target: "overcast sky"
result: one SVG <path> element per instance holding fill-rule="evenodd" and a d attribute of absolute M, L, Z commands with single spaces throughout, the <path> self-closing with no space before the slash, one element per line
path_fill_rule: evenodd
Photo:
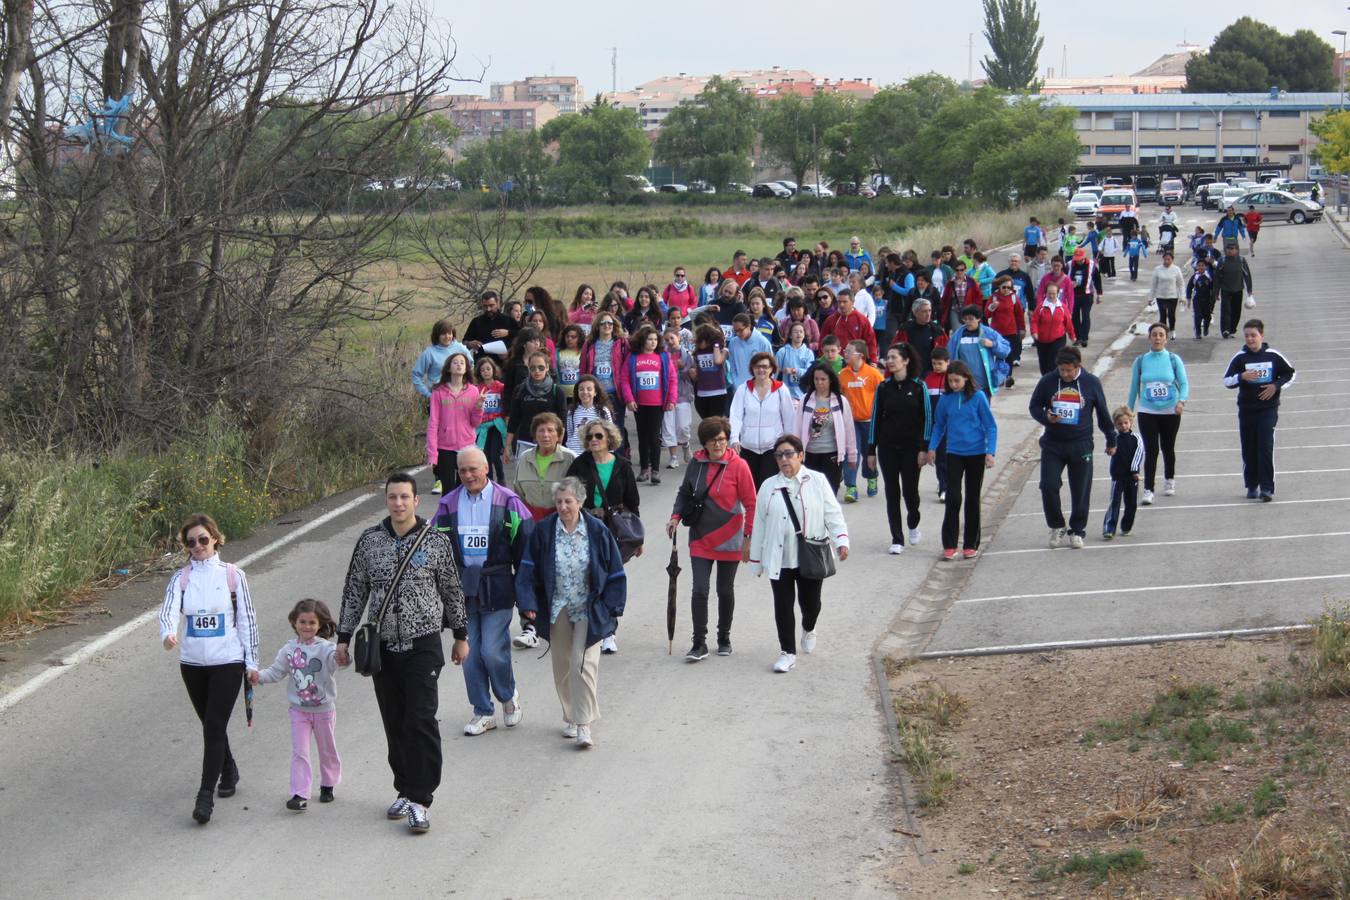
<path fill-rule="evenodd" d="M 982 35 L 983 17 L 980 0 L 948 0 L 944 3 L 816 0 L 778 0 L 770 4 L 744 4 L 719 0 L 687 0 L 654 4 L 603 2 L 599 0 L 486 2 L 427 1 L 451 23 L 459 48 L 458 66 L 465 77 L 477 77 L 484 65 L 483 86 L 466 85 L 464 93 L 487 93 L 487 84 L 537 74 L 577 75 L 587 96 L 611 88 L 610 47 L 618 47 L 618 87 L 623 90 L 665 73 L 711 74 L 731 69 L 804 68 L 828 78 L 870 77 L 876 85 L 900 82 L 913 75 L 934 70 L 962 81 L 968 74 L 968 34 L 974 33 L 974 74 L 982 78 L 980 59 L 989 52 Z M 1250 15 L 1287 33 L 1309 27 L 1340 50 L 1340 39 L 1329 32 L 1350 27 L 1349 0 L 1241 0 L 1231 3 L 1177 0 L 1040 1 L 1039 6 L 1044 43 L 1039 73 L 1052 66 L 1060 75 L 1062 50 L 1067 43 L 1069 76 L 1134 73 L 1185 40 L 1207 47 L 1219 30 L 1242 15 Z M 911 17 L 919 9 L 935 11 L 924 24 Z M 760 19 L 772 9 L 772 34 Z"/>

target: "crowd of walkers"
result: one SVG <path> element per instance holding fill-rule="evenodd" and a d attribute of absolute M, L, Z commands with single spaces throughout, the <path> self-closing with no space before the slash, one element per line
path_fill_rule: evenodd
<path fill-rule="evenodd" d="M 438 682 L 446 661 L 441 632 L 452 631 L 450 661 L 463 668 L 471 737 L 521 721 L 524 708 L 513 670 L 512 650 L 549 642 L 564 737 L 585 750 L 595 746 L 600 658 L 618 652 L 617 631 L 629 594 L 624 565 L 646 548 L 641 485 L 660 484 L 661 470 L 684 468 L 664 530 L 669 539 L 685 528 L 691 574 L 689 664 L 708 658 L 709 598 L 716 589 L 715 653 L 730 657 L 739 564 L 769 578 L 780 651 L 771 671 L 785 674 L 816 649 L 823 585 L 852 547 L 843 509 L 883 490 L 892 556 L 922 542 L 920 472 L 935 466 L 943 561 L 979 557 L 982 479 L 998 453 L 999 428 L 991 400 L 1014 385 L 1025 335 L 1031 332 L 1040 372 L 1029 394 L 1028 414 L 1042 426 L 1040 483 L 1050 548 L 1085 546 L 1097 428 L 1104 438 L 1113 488 L 1100 535 L 1107 540 L 1132 533 L 1138 506 L 1154 503 L 1160 453 L 1163 497 L 1177 493 L 1176 445 L 1191 384 L 1182 360 L 1169 349 L 1179 300 L 1219 292 L 1224 335 L 1241 331 L 1244 342 L 1222 378 L 1236 392 L 1245 486 L 1254 501 L 1274 499 L 1273 437 L 1282 389 L 1295 379 L 1292 364 L 1265 343 L 1261 320 L 1236 324 L 1252 273 L 1230 242 L 1210 276 L 1208 254 L 1196 258 L 1188 283 L 1167 251 L 1152 283 L 1159 319 L 1148 331 L 1149 349 L 1132 362 L 1127 401 L 1112 410 L 1100 381 L 1081 366 L 1094 304 L 1102 301 L 1103 253 L 1115 236 L 1062 239 L 1053 258 L 1045 230 L 1032 219 L 1023 251 L 997 272 L 973 241 L 931 252 L 926 266 L 913 251 L 869 253 L 855 236 L 846 251 L 802 250 L 788 237 L 780 254 L 755 261 L 738 251 L 727 269 L 712 267 L 695 286 L 682 265 L 666 287 L 613 285 L 602 295 L 581 284 L 569 307 L 536 286 L 506 304 L 491 290 L 461 336 L 453 323 L 439 321 L 413 371 L 413 384 L 429 406 L 425 450 L 439 504 L 430 519 L 419 517 L 416 478 L 397 472 L 385 484 L 386 517 L 358 537 L 336 616 L 319 599 L 300 600 L 287 617 L 294 634 L 266 669 L 258 661 L 259 628 L 244 573 L 218 555 L 225 536 L 206 514 L 189 518 L 179 533 L 190 559 L 167 586 L 159 623 L 165 649 L 179 649 L 182 677 L 203 731 L 202 775 L 192 816 L 208 823 L 215 798 L 232 796 L 241 777 L 225 732 L 241 687 L 286 682 L 293 741 L 288 809 L 304 811 L 313 792 L 310 740 L 319 746 L 319 802 L 331 802 L 342 773 L 335 737 L 336 668 L 352 665 L 371 678 L 385 733 L 396 798 L 386 813 L 425 833 L 442 766 Z M 1064 516 L 1060 489 L 1067 473 L 1071 510 Z"/>

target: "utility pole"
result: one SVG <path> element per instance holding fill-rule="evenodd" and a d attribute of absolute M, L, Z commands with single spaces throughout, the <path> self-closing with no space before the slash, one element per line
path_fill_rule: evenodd
<path fill-rule="evenodd" d="M 973 31 L 968 34 L 968 73 L 967 82 L 973 82 Z"/>
<path fill-rule="evenodd" d="M 617 93 L 617 47 L 612 47 L 611 64 L 611 93 Z"/>
<path fill-rule="evenodd" d="M 1062 46 L 1062 56 L 1060 74 L 1061 78 L 1068 78 L 1067 51 L 1067 43 Z"/>
<path fill-rule="evenodd" d="M 1339 80 L 1340 88 L 1340 94 L 1339 109 L 1343 111 L 1345 108 L 1345 90 L 1346 80 L 1345 76 L 1346 56 L 1346 44 L 1347 31 L 1343 30 L 1333 30 L 1332 34 L 1337 35 L 1342 37 L 1342 54 L 1339 62 L 1340 76 Z"/>

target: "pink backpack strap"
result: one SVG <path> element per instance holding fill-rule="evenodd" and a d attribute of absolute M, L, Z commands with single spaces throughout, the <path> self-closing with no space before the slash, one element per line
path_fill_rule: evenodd
<path fill-rule="evenodd" d="M 180 595 L 185 594 L 189 582 L 190 572 L 190 564 L 183 567 L 179 572 L 178 578 L 180 593 Z"/>
<path fill-rule="evenodd" d="M 238 572 L 237 567 L 233 564 L 226 564 L 227 585 L 233 601 L 237 593 L 238 585 Z"/>

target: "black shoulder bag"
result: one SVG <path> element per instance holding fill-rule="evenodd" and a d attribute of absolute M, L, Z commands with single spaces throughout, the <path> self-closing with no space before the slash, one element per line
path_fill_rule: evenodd
<path fill-rule="evenodd" d="M 802 578 L 817 580 L 822 580 L 836 574 L 836 566 L 833 551 L 828 540 L 820 541 L 806 538 L 785 486 L 778 490 L 783 498 L 797 538 L 798 570 Z"/>
<path fill-rule="evenodd" d="M 708 496 L 727 467 L 726 462 L 719 466 L 713 479 L 701 494 L 691 492 L 690 500 L 681 515 L 681 524 L 691 528 L 696 527 L 703 514 Z M 713 465 L 709 461 L 707 465 Z"/>
<path fill-rule="evenodd" d="M 355 671 L 362 676 L 372 676 L 382 671 L 379 626 L 389 605 L 395 594 L 404 573 L 412 557 L 420 547 L 431 528 L 431 520 L 429 520 L 399 564 L 377 611 L 358 627 L 352 638 L 352 657 Z"/>

